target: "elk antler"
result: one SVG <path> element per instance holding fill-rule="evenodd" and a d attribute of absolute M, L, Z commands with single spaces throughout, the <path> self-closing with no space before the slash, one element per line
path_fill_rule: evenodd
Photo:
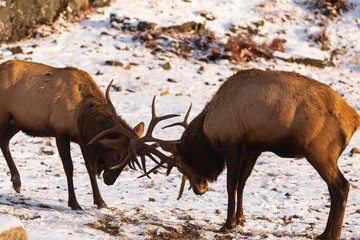
<path fill-rule="evenodd" d="M 169 127 L 178 126 L 178 125 L 184 127 L 185 130 L 188 126 L 189 125 L 188 120 L 192 107 L 192 103 L 191 103 L 189 108 L 185 116 L 183 121 L 171 124 L 164 127 L 162 128 L 164 129 Z M 168 176 L 174 166 L 174 162 L 173 161 L 169 161 L 167 165 L 168 165 L 167 174 Z M 156 166 L 156 169 L 160 167 L 161 166 Z"/>
<path fill-rule="evenodd" d="M 101 138 L 109 134 L 114 133 L 119 133 L 126 136 L 131 139 L 136 138 L 137 138 L 137 135 L 124 127 L 121 123 L 117 115 L 114 107 L 110 99 L 109 92 L 110 88 L 112 84 L 113 80 L 112 79 L 106 90 L 106 101 L 109 106 L 111 110 L 112 116 L 115 126 L 112 128 L 110 128 L 102 132 L 101 132 L 91 139 L 91 141 L 86 145 L 90 145 Z"/>
<path fill-rule="evenodd" d="M 152 103 L 152 118 L 149 124 L 149 125 L 148 129 L 146 133 L 143 137 L 139 139 L 139 142 L 148 142 L 167 143 L 175 143 L 179 141 L 174 140 L 176 141 L 161 140 L 153 137 L 152 134 L 153 131 L 157 123 L 158 123 L 163 120 L 179 116 L 181 115 L 176 114 L 172 114 L 166 115 L 159 117 L 156 116 L 155 108 L 155 104 L 156 96 L 154 96 Z"/>
<path fill-rule="evenodd" d="M 152 118 L 149 125 L 146 135 L 144 137 L 140 138 L 133 132 L 123 126 L 117 115 L 114 107 L 111 101 L 109 94 L 110 88 L 112 84 L 113 79 L 109 84 L 106 90 L 106 103 L 110 108 L 113 120 L 115 125 L 111 128 L 103 131 L 96 135 L 88 144 L 89 145 L 109 134 L 114 133 L 120 134 L 125 136 L 130 139 L 128 149 L 128 153 L 125 158 L 120 161 L 120 163 L 110 168 L 110 169 L 114 169 L 122 167 L 129 163 L 129 166 L 135 170 L 135 162 L 139 167 L 139 168 L 144 170 L 145 174 L 149 177 L 147 171 L 146 172 L 145 156 L 147 156 L 153 160 L 156 164 L 160 163 L 152 156 L 154 155 L 161 159 L 161 162 L 165 162 L 169 161 L 166 156 L 156 149 L 157 143 L 176 143 L 179 141 L 167 141 L 155 138 L 151 135 L 157 123 L 163 120 L 178 116 L 180 115 L 175 114 L 171 114 L 159 117 L 156 116 L 155 109 L 155 102 L 156 96 L 154 96 L 152 104 Z M 137 158 L 138 154 L 141 157 L 142 169 Z M 148 145 L 147 146 L 146 142 L 156 142 L 156 144 Z"/>
<path fill-rule="evenodd" d="M 192 106 L 192 102 L 184 118 L 183 122 L 179 122 L 168 125 L 164 127 L 163 128 L 163 129 L 166 128 L 179 125 L 180 126 L 184 127 L 185 130 L 188 126 L 189 125 L 188 120 Z M 185 184 L 187 178 L 186 175 L 183 174 L 179 194 L 177 200 L 179 200 L 182 196 L 184 190 Z M 176 159 L 172 159 L 172 161 L 169 161 L 168 164 L 167 174 L 168 176 L 174 166 L 174 160 Z M 160 167 L 160 163 L 158 166 L 154 167 L 154 169 L 155 169 Z M 191 184 L 190 186 L 189 190 L 191 188 Z"/>
<path fill-rule="evenodd" d="M 179 122 L 168 125 L 162 128 L 163 129 L 170 127 L 177 126 L 177 125 L 182 126 L 186 129 L 188 126 L 189 125 L 188 120 L 189 115 L 192 108 L 192 103 L 191 103 L 189 108 L 184 118 L 184 121 L 183 122 Z"/>
<path fill-rule="evenodd" d="M 132 138 L 129 143 L 128 154 L 118 165 L 116 165 L 110 168 L 113 169 L 119 168 L 123 166 L 127 163 L 129 159 L 133 159 L 133 161 L 137 162 L 136 157 L 138 155 L 140 156 L 142 165 L 143 167 L 144 175 L 140 176 L 148 176 L 149 178 L 149 173 L 153 172 L 156 169 L 160 167 L 165 163 L 171 161 L 171 159 L 156 149 L 157 144 L 147 145 L 146 142 L 152 142 L 170 144 L 175 144 L 179 142 L 178 140 L 173 141 L 163 140 L 153 137 L 152 133 L 155 127 L 160 121 L 171 118 L 180 116 L 176 114 L 171 114 L 158 117 L 155 111 L 155 104 L 156 96 L 154 96 L 152 103 L 152 117 L 148 128 L 146 133 L 143 137 L 139 138 Z M 148 172 L 146 171 L 145 156 L 147 156 L 154 161 L 157 165 L 157 167 L 152 169 Z M 155 159 L 153 155 L 159 158 L 161 161 L 160 163 Z"/>

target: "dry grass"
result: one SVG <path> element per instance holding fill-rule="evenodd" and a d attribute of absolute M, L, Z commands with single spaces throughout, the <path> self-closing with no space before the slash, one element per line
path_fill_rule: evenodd
<path fill-rule="evenodd" d="M 285 40 L 278 38 L 273 39 L 269 44 L 265 43 L 259 44 L 252 39 L 252 34 L 231 36 L 228 40 L 226 44 L 223 44 L 213 31 L 206 29 L 200 32 L 185 32 L 181 31 L 176 28 L 167 27 L 167 28 L 144 31 L 144 32 L 135 31 L 133 39 L 138 40 L 148 48 L 153 49 L 156 51 L 170 51 L 184 58 L 194 58 L 205 62 L 214 61 L 222 59 L 228 59 L 236 63 L 250 61 L 254 61 L 258 58 L 272 59 L 275 51 L 285 52 Z M 172 49 L 168 49 L 170 45 Z"/>
<path fill-rule="evenodd" d="M 272 59 L 275 51 L 279 51 L 284 52 L 285 48 L 284 43 L 285 45 L 286 40 L 277 38 L 273 39 L 270 44 L 263 43 L 258 45 L 252 38 L 252 34 L 243 35 L 239 34 L 229 38 L 226 45 L 225 50 L 226 51 L 230 52 L 230 59 L 233 61 L 238 63 L 241 62 L 255 61 L 256 57 L 261 57 L 267 59 Z"/>
<path fill-rule="evenodd" d="M 349 6 L 347 0 L 317 0 L 316 5 L 317 8 L 323 9 L 323 14 L 329 17 L 336 17 L 340 15 L 344 12 L 348 10 Z"/>
<path fill-rule="evenodd" d="M 326 27 L 322 30 L 321 30 L 319 34 L 315 36 L 314 41 L 317 43 L 321 45 L 321 50 L 328 50 L 330 49 L 329 44 L 330 46 L 330 39 L 326 32 Z"/>

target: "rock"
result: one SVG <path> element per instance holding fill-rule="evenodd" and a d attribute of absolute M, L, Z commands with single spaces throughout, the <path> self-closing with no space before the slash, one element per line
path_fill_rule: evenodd
<path fill-rule="evenodd" d="M 13 53 L 11 54 L 24 54 L 24 53 L 21 47 L 20 46 L 16 46 L 18 47 L 6 48 L 11 52 Z"/>
<path fill-rule="evenodd" d="M 119 61 L 113 60 L 108 60 L 106 61 L 105 62 L 106 66 L 107 65 L 119 67 L 123 67 L 123 63 Z"/>
<path fill-rule="evenodd" d="M 28 236 L 26 231 L 19 220 L 17 218 L 9 216 L 0 216 L 0 240 L 10 240 L 14 239 L 19 240 L 27 240 Z"/>
<path fill-rule="evenodd" d="M 89 5 L 96 8 L 108 6 L 111 4 L 112 0 L 89 0 Z"/>
<path fill-rule="evenodd" d="M 170 94 L 168 90 L 164 90 L 166 91 L 161 92 L 160 96 L 170 95 L 168 94 Z"/>
<path fill-rule="evenodd" d="M 149 30 L 154 30 L 158 24 L 153 22 L 141 21 L 140 21 L 136 18 L 124 17 L 120 17 L 115 13 L 111 13 L 110 15 L 110 19 L 111 27 L 118 30 L 128 31 L 133 32 L 138 31 L 143 32 Z"/>
<path fill-rule="evenodd" d="M 104 73 L 100 70 L 99 70 L 94 74 L 97 75 L 104 75 Z"/>
<path fill-rule="evenodd" d="M 233 67 L 229 68 L 234 72 L 239 72 L 237 71 L 243 70 L 241 68 Z"/>
<path fill-rule="evenodd" d="M 137 20 L 133 19 L 129 17 L 120 17 L 115 13 L 111 13 L 110 16 L 110 21 L 111 27 L 118 30 L 134 32 L 137 30 Z"/>
<path fill-rule="evenodd" d="M 170 70 L 171 68 L 171 64 L 168 62 L 166 62 L 166 63 L 162 65 L 162 68 L 165 70 Z"/>
<path fill-rule="evenodd" d="M 19 226 L 11 228 L 10 229 L 1 233 L 0 234 L 0 240 L 9 240 L 13 239 L 20 240 L 27 240 L 28 238 L 27 232 L 25 230 L 22 226 Z"/>
<path fill-rule="evenodd" d="M 0 6 L 0 42 L 13 42 L 18 41 L 28 36 L 34 31 L 31 30 L 35 28 L 40 24 L 50 24 L 57 20 L 59 13 L 64 12 L 68 19 L 72 19 L 80 13 L 78 12 L 88 6 L 97 7 L 102 7 L 110 4 L 112 0 L 73 0 L 69 1 L 59 0 L 20 0 L 12 1 L 6 0 L 4 4 Z"/>
<path fill-rule="evenodd" d="M 359 149 L 355 147 L 356 148 L 352 148 L 350 152 L 350 156 L 353 156 L 353 154 L 360 154 L 360 150 Z"/>
<path fill-rule="evenodd" d="M 253 22 L 251 23 L 257 27 L 257 28 L 265 25 L 265 24 L 264 20 L 258 20 L 260 21 Z"/>
<path fill-rule="evenodd" d="M 143 21 L 139 21 L 139 23 L 137 25 L 137 30 L 143 32 L 147 30 L 151 30 L 155 29 L 155 28 L 157 24 L 157 23 Z"/>
<path fill-rule="evenodd" d="M 182 33 L 193 33 L 201 35 L 202 34 L 205 32 L 205 23 L 200 23 L 193 21 L 188 21 L 190 22 L 186 22 L 180 25 L 175 25 L 167 27 L 162 27 L 162 30 L 165 31 L 172 29 L 176 30 Z"/>
<path fill-rule="evenodd" d="M 221 215 L 222 214 L 220 210 L 218 208 L 215 212 L 216 214 Z"/>
<path fill-rule="evenodd" d="M 275 58 L 277 58 L 283 60 L 283 61 L 292 63 L 301 64 L 307 66 L 311 66 L 316 67 L 322 69 L 326 67 L 334 67 L 335 65 L 332 61 L 331 59 L 325 59 L 323 60 L 310 58 L 304 57 L 294 57 L 284 58 L 280 56 L 276 56 L 275 54 Z"/>
<path fill-rule="evenodd" d="M 201 11 L 199 14 L 200 16 L 205 18 L 206 20 L 210 21 L 214 21 L 216 18 L 213 14 L 208 12 L 205 10 Z"/>

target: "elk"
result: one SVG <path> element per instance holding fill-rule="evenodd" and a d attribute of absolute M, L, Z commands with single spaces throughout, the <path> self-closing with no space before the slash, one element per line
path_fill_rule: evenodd
<path fill-rule="evenodd" d="M 188 125 L 187 121 L 191 107 L 187 113 L 184 121 L 169 126 L 180 125 L 186 128 L 179 143 L 159 144 L 164 150 L 172 153 L 173 157 L 163 160 L 147 173 L 151 172 L 167 163 L 169 173 L 174 165 L 183 175 L 179 196 L 180 199 L 187 178 L 195 194 L 200 195 L 206 193 L 208 182 L 214 182 L 227 165 L 227 177 L 228 208 L 226 221 L 219 231 L 229 232 L 236 225 L 244 225 L 245 219 L 242 206 L 244 186 L 261 152 L 270 151 L 281 157 L 290 158 L 305 158 L 316 170 L 327 185 L 330 194 L 331 206 L 326 228 L 317 239 L 340 239 L 343 219 L 349 188 L 349 184 L 338 168 L 337 161 L 339 157 L 360 125 L 360 118 L 356 111 L 346 103 L 344 99 L 328 86 L 320 82 L 296 73 L 281 71 L 264 71 L 256 69 L 240 71 L 228 79 L 218 90 L 199 115 L 194 118 Z"/>
<path fill-rule="evenodd" d="M 152 118 L 145 136 L 141 138 L 145 124 L 141 122 L 133 129 L 117 114 L 109 96 L 112 80 L 107 88 L 106 99 L 93 79 L 87 72 L 72 67 L 56 68 L 43 64 L 24 61 L 11 60 L 0 64 L 0 146 L 9 168 L 14 190 L 19 193 L 21 189 L 21 183 L 20 176 L 9 150 L 9 141 L 17 132 L 22 131 L 30 136 L 55 137 L 58 150 L 66 174 L 68 189 L 68 206 L 75 210 L 81 210 L 75 195 L 73 183 L 73 165 L 70 153 L 70 141 L 74 142 L 80 145 L 81 150 L 92 186 L 94 203 L 99 208 L 107 207 L 100 194 L 95 176 L 102 173 L 105 184 L 112 185 L 127 164 L 132 168 L 136 168 L 135 163 L 146 172 L 145 163 L 145 155 L 154 159 L 153 154 L 161 159 L 167 157 L 152 146 L 145 143 L 150 142 L 165 143 L 167 142 L 152 137 L 152 132 L 156 124 L 160 121 L 178 115 L 169 115 L 157 117 L 155 113 L 155 96 L 153 102 Z M 137 156 L 142 158 L 142 167 L 137 160 Z M 112 169 L 113 165 L 120 165 L 117 169 Z"/>

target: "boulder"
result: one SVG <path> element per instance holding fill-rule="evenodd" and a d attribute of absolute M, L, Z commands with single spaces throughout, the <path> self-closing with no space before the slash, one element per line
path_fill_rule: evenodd
<path fill-rule="evenodd" d="M 110 4 L 111 0 L 15 0 L 17 1 L 9 0 L 2 0 L 0 3 L 0 42 L 13 42 L 18 41 L 28 36 L 31 31 L 31 29 L 40 24 L 51 24 L 59 17 L 60 13 L 63 13 L 71 19 L 71 16 L 76 15 L 78 11 L 87 7 L 102 7 Z"/>
<path fill-rule="evenodd" d="M 28 236 L 26 231 L 19 220 L 17 218 L 9 216 L 0 216 L 0 240 L 7 240 L 11 239 L 22 240 L 27 240 Z"/>

